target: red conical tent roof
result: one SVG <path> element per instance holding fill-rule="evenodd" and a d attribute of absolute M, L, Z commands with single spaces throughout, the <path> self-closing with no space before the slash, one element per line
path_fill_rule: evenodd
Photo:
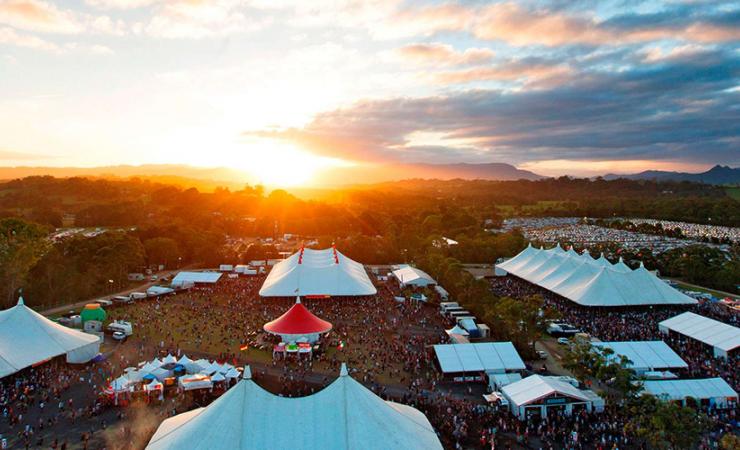
<path fill-rule="evenodd" d="M 302 305 L 298 299 L 294 305 L 286 312 L 278 318 L 264 325 L 264 330 L 273 334 L 292 335 L 323 333 L 330 331 L 332 328 L 332 324 L 319 318 L 310 312 L 306 307 Z"/>

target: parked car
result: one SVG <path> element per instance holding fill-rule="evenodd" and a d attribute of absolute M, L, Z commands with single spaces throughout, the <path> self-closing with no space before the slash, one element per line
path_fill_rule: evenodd
<path fill-rule="evenodd" d="M 117 332 L 113 332 L 112 337 L 114 340 L 121 341 L 125 340 L 127 337 L 125 333 L 120 331 L 115 331 Z"/>
<path fill-rule="evenodd" d="M 561 337 L 557 339 L 557 343 L 561 345 L 568 345 L 570 342 L 569 338 Z"/>
<path fill-rule="evenodd" d="M 546 351 L 542 351 L 540 350 L 536 352 L 539 359 L 547 359 L 549 355 L 548 354 Z"/>

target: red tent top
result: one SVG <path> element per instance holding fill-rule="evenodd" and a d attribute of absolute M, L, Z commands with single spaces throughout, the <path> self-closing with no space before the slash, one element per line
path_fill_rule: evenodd
<path fill-rule="evenodd" d="M 310 312 L 306 307 L 302 305 L 298 299 L 294 305 L 285 313 L 278 318 L 264 325 L 264 330 L 274 334 L 291 334 L 295 335 L 304 334 L 324 333 L 332 330 L 332 324 L 319 318 Z"/>

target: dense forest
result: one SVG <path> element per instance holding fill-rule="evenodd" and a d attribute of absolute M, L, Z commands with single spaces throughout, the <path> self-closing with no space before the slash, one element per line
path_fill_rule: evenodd
<path fill-rule="evenodd" d="M 504 217 L 515 215 L 549 216 L 636 217 L 704 222 L 711 218 L 712 224 L 740 225 L 740 202 L 728 196 L 722 188 L 690 183 L 663 183 L 623 180 L 610 181 L 561 178 L 536 181 L 431 181 L 415 180 L 327 192 L 318 200 L 304 200 L 280 189 L 267 193 L 261 186 L 246 186 L 238 192 L 220 188 L 208 193 L 139 179 L 119 180 L 76 178 L 32 177 L 0 183 L 0 272 L 3 291 L 0 296 L 5 306 L 14 300 L 19 288 L 24 288 L 30 303 L 52 305 L 85 299 L 125 285 L 127 272 L 152 265 L 212 267 L 223 262 L 237 262 L 276 254 L 276 248 L 258 245 L 225 245 L 241 237 L 278 237 L 286 233 L 317 238 L 321 247 L 335 243 L 346 255 L 368 264 L 381 263 L 414 262 L 430 270 L 452 289 L 470 297 L 482 295 L 482 289 L 459 270 L 459 263 L 491 263 L 500 257 L 509 256 L 523 248 L 526 240 L 515 230 L 509 233 L 488 233 L 483 226 L 496 227 Z M 736 263 L 727 270 L 725 261 L 715 255 L 702 254 L 688 266 L 654 260 L 654 266 L 696 281 L 712 282 L 712 273 L 721 273 L 725 281 L 736 275 Z M 50 233 L 61 227 L 105 228 L 106 232 L 49 240 Z M 445 246 L 442 236 L 458 240 L 459 245 Z"/>

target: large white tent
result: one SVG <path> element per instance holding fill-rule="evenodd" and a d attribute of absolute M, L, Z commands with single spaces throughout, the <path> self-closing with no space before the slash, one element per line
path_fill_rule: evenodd
<path fill-rule="evenodd" d="M 298 295 L 305 296 L 319 295 L 340 296 L 352 296 L 375 295 L 377 291 L 367 274 L 363 265 L 348 258 L 332 247 L 322 250 L 302 249 L 288 258 L 277 263 L 271 270 L 259 292 L 260 296 L 267 297 L 285 297 Z"/>
<path fill-rule="evenodd" d="M 270 393 L 258 386 L 251 378 L 249 367 L 245 368 L 244 379 L 207 407 L 193 410 L 165 420 L 148 443 L 147 450 L 209 450 L 215 448 L 226 448 L 238 450 L 281 449 L 301 450 L 378 449 L 441 450 L 442 446 L 433 428 L 424 414 L 412 407 L 384 400 L 350 377 L 343 364 L 339 378 L 318 393 L 306 397 L 294 398 L 281 397 Z"/>
<path fill-rule="evenodd" d="M 712 347 L 713 351 L 715 357 L 727 357 L 729 353 L 740 347 L 740 328 L 706 317 L 690 312 L 686 312 L 663 321 L 659 323 L 659 330 L 664 333 L 671 331 L 690 337 Z"/>
<path fill-rule="evenodd" d="M 36 364 L 64 354 L 68 363 L 87 363 L 98 354 L 101 341 L 99 337 L 66 327 L 56 323 L 27 307 L 21 297 L 17 305 L 11 308 L 0 312 L 0 378 L 4 377 Z"/>
<path fill-rule="evenodd" d="M 639 373 L 661 369 L 683 369 L 688 368 L 688 364 L 663 341 L 621 341 L 619 342 L 595 342 L 591 345 L 601 348 L 609 348 L 614 352 L 611 359 L 616 359 L 620 356 L 625 356 L 632 362 L 627 366 Z"/>
<path fill-rule="evenodd" d="M 696 304 L 696 300 L 680 292 L 658 278 L 642 266 L 632 271 L 622 260 L 615 264 L 610 263 L 604 256 L 594 260 L 587 252 L 579 256 L 574 250 L 563 251 L 559 245 L 547 250 L 534 248 L 530 244 L 527 248 L 512 258 L 495 266 L 501 270 L 544 288 L 583 306 L 602 306 L 609 307 L 620 306 Z"/>
<path fill-rule="evenodd" d="M 503 373 L 507 371 L 525 370 L 525 364 L 511 342 L 490 342 L 486 343 L 458 344 L 440 344 L 433 347 L 441 369 L 443 373 L 473 373 L 477 372 L 496 373 Z"/>

